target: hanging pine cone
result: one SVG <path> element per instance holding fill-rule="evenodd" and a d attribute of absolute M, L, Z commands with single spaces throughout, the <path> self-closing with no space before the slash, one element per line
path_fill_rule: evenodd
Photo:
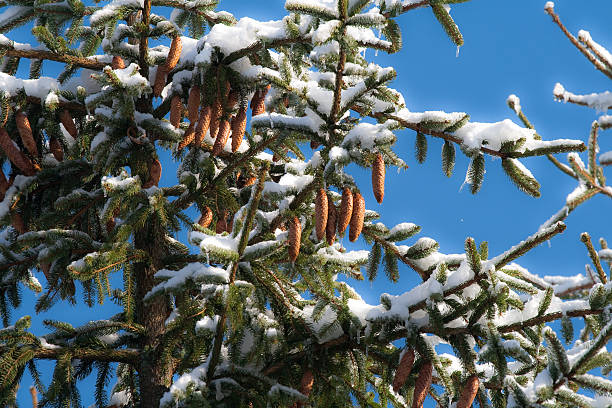
<path fill-rule="evenodd" d="M 166 84 L 167 71 L 163 65 L 159 66 L 158 66 L 154 82 L 153 91 L 153 95 L 158 98 L 161 94 Z"/>
<path fill-rule="evenodd" d="M 0 167 L 0 200 L 1 202 L 4 198 L 6 192 L 10 186 L 9 182 L 8 182 L 4 173 Z"/>
<path fill-rule="evenodd" d="M 30 123 L 27 117 L 23 112 L 24 111 L 19 111 L 15 116 L 16 125 L 20 136 L 24 146 L 33 157 L 38 157 L 38 150 L 32 132 Z"/>
<path fill-rule="evenodd" d="M 111 63 L 111 67 L 113 70 L 120 69 L 124 69 L 125 67 L 125 63 L 123 59 L 119 56 L 113 56 L 112 62 Z"/>
<path fill-rule="evenodd" d="M 337 211 L 333 201 L 328 199 L 328 215 L 326 229 L 326 240 L 329 245 L 334 244 L 337 225 Z"/>
<path fill-rule="evenodd" d="M 321 188 L 317 192 L 315 203 L 315 227 L 317 240 L 322 240 L 326 233 L 326 229 L 328 214 L 328 202 L 327 195 L 325 189 Z"/>
<path fill-rule="evenodd" d="M 432 376 L 433 366 L 431 361 L 426 361 L 421 368 L 418 375 L 415 385 L 413 396 L 412 408 L 421 408 L 431 385 L 432 380 Z"/>
<path fill-rule="evenodd" d="M 203 211 L 198 221 L 198 223 L 201 227 L 208 228 L 208 227 L 211 223 L 213 218 L 213 213 L 211 209 L 207 206 L 206 206 Z"/>
<path fill-rule="evenodd" d="M 188 118 L 191 123 L 195 123 L 198 117 L 200 104 L 200 93 L 201 93 L 199 85 L 194 85 L 190 90 L 188 98 L 187 108 L 188 112 Z"/>
<path fill-rule="evenodd" d="M 312 390 L 314 383 L 314 377 L 312 371 L 308 368 L 303 374 L 300 384 L 300 392 L 307 397 L 309 396 Z M 299 402 L 295 405 L 299 408 L 303 407 L 305 405 L 301 402 Z"/>
<path fill-rule="evenodd" d="M 224 119 L 220 123 L 217 137 L 214 144 L 212 152 L 213 156 L 219 155 L 223 151 L 226 144 L 229 138 L 230 132 L 231 131 L 230 127 L 230 123 Z"/>
<path fill-rule="evenodd" d="M 10 161 L 26 175 L 28 176 L 32 176 L 36 173 L 37 169 L 33 164 L 17 147 L 8 134 L 4 128 L 0 128 L 0 146 Z"/>
<path fill-rule="evenodd" d="M 168 55 L 164 65 L 166 72 L 171 71 L 177 64 L 180 58 L 182 50 L 182 44 L 180 36 L 178 35 L 173 37 Z"/>
<path fill-rule="evenodd" d="M 374 195 L 378 203 L 382 203 L 384 196 L 384 190 L 385 170 L 386 172 L 383 156 L 379 153 L 376 157 L 372 167 L 372 186 Z"/>
<path fill-rule="evenodd" d="M 227 97 L 226 110 L 229 111 L 233 111 L 238 103 L 240 99 L 240 93 L 236 90 L 232 90 L 228 93 Z"/>
<path fill-rule="evenodd" d="M 244 134 L 246 127 L 246 123 L 247 119 L 246 114 L 246 105 L 239 110 L 237 115 L 233 118 L 231 123 L 232 131 L 231 137 L 232 139 L 232 152 L 236 152 L 241 144 L 243 139 Z"/>
<path fill-rule="evenodd" d="M 184 134 L 183 139 L 178 145 L 178 149 L 179 151 L 193 142 L 195 137 L 195 132 L 193 123 L 194 122 L 190 123 L 187 129 Z"/>
<path fill-rule="evenodd" d="M 344 236 L 344 233 L 350 222 L 352 216 L 353 208 L 353 195 L 351 191 L 347 186 L 343 190 L 340 208 L 340 212 L 338 220 L 338 233 L 342 236 Z"/>
<path fill-rule="evenodd" d="M 221 99 L 218 95 L 213 102 L 211 109 L 211 118 L 210 125 L 209 129 L 211 138 L 215 139 L 217 137 L 221 119 L 223 115 L 223 109 Z"/>
<path fill-rule="evenodd" d="M 174 127 L 178 128 L 182 117 L 183 109 L 183 105 L 180 96 L 175 94 L 171 99 L 170 118 L 170 122 Z"/>
<path fill-rule="evenodd" d="M 72 138 L 76 139 L 78 135 L 78 132 L 73 119 L 70 113 L 67 109 L 63 109 L 60 113 L 59 115 L 60 121 L 66 130 L 70 135 Z"/>
<path fill-rule="evenodd" d="M 288 238 L 289 246 L 288 250 L 289 254 L 289 258 L 290 262 L 295 262 L 299 254 L 301 242 L 301 237 L 302 227 L 300 221 L 295 215 L 291 221 L 290 221 Z"/>
<path fill-rule="evenodd" d="M 412 369 L 415 357 L 414 349 L 407 349 L 404 353 L 396 370 L 392 385 L 395 392 L 398 392 L 405 383 Z"/>
<path fill-rule="evenodd" d="M 361 194 L 357 192 L 353 196 L 353 209 L 350 222 L 349 235 L 349 239 L 351 242 L 355 242 L 361 233 L 363 226 L 365 210 L 365 202 Z"/>
<path fill-rule="evenodd" d="M 48 282 L 49 280 L 51 264 L 46 262 L 44 263 L 40 263 L 40 269 L 43 273 Z"/>
<path fill-rule="evenodd" d="M 229 212 L 226 210 L 221 217 L 220 216 L 217 222 L 215 232 L 218 234 L 220 234 L 227 231 L 227 222 L 226 220 Z"/>
<path fill-rule="evenodd" d="M 479 387 L 479 380 L 478 376 L 474 374 L 469 377 L 466 382 L 463 389 L 460 397 L 457 403 L 456 408 L 470 408 L 477 394 Z"/>
<path fill-rule="evenodd" d="M 207 105 L 203 107 L 200 111 L 198 122 L 195 129 L 195 144 L 197 147 L 201 146 L 205 135 L 209 128 L 211 119 L 211 107 Z"/>
<path fill-rule="evenodd" d="M 50 149 L 55 159 L 59 162 L 63 161 L 64 155 L 63 148 L 61 144 L 58 139 L 54 137 L 50 137 L 49 144 Z"/>
<path fill-rule="evenodd" d="M 28 231 L 26 227 L 22 217 L 20 213 L 14 211 L 11 215 L 11 220 L 13 228 L 20 234 L 24 234 Z"/>
<path fill-rule="evenodd" d="M 162 166 L 160 161 L 156 157 L 156 159 L 152 161 L 149 165 L 149 178 L 145 184 L 141 187 L 145 189 L 155 186 L 153 185 L 158 186 L 161 177 L 162 171 Z"/>
<path fill-rule="evenodd" d="M 262 89 L 257 90 L 254 96 L 251 101 L 252 116 L 256 116 L 265 113 L 265 98 L 271 86 L 269 84 Z"/>

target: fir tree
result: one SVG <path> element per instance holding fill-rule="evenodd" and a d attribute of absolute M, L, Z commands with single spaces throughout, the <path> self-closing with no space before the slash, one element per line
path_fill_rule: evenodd
<path fill-rule="evenodd" d="M 525 127 L 508 119 L 495 123 L 471 122 L 467 113 L 409 112 L 399 91 L 390 87 L 396 71 L 367 61 L 365 50 L 397 53 L 403 44 L 397 21 L 414 8 L 429 8 L 453 43 L 460 47 L 464 40 L 446 5 L 465 1 L 331 0 L 286 0 L 287 15 L 280 21 L 261 22 L 218 11 L 216 0 L 114 0 L 102 7 L 77 1 L 41 2 L 8 0 L 0 21 L 0 31 L 10 36 L 14 27 L 34 21 L 33 33 L 42 46 L 33 48 L 1 36 L 3 92 L 0 96 L 0 148 L 8 178 L 1 172 L 0 310 L 5 328 L 0 329 L 0 403 L 11 407 L 25 371 L 29 371 L 40 394 L 38 406 L 81 406 L 78 381 L 95 372 L 97 407 L 229 407 L 304 406 L 419 407 L 430 397 L 443 407 L 495 406 L 590 407 L 612 404 L 611 355 L 604 347 L 612 335 L 610 308 L 612 251 L 602 239 L 598 250 L 586 232 L 580 238 L 591 261 L 587 276 L 538 278 L 514 260 L 565 229 L 564 219 L 579 205 L 596 195 L 612 196 L 601 167 L 612 162 L 612 153 L 599 154 L 598 131 L 612 126 L 606 114 L 593 124 L 589 140 L 542 140 L 524 114 L 516 95 L 507 99 Z M 562 209 L 524 240 L 501 254 L 488 254 L 488 243 L 465 239 L 465 254 L 443 254 L 434 238 L 413 238 L 422 228 L 409 222 L 387 227 L 378 213 L 366 208 L 361 190 L 373 187 L 376 200 L 383 202 L 385 169 L 406 167 L 393 146 L 399 129 L 413 129 L 418 162 L 425 161 L 429 143 L 442 138 L 442 172 L 452 176 L 457 146 L 471 161 L 466 178 L 475 194 L 484 180 L 486 155 L 501 158 L 500 164 L 517 188 L 537 198 L 540 184 L 519 159 L 543 155 L 579 184 Z M 47 335 L 31 333 L 29 315 L 11 320 L 24 288 L 40 293 L 36 311 L 51 309 L 56 302 L 83 302 L 93 309 L 108 297 L 122 306 L 122 313 L 76 327 L 65 321 L 46 321 Z M 381 263 L 389 280 L 397 280 L 400 261 L 416 272 L 424 282 L 399 296 L 382 295 L 379 305 L 368 305 L 338 274 L 354 279 L 375 279 Z M 545 10 L 596 68 L 612 79 L 612 56 L 585 31 L 573 38 L 548 2 Z M 576 95 L 556 86 L 554 95 L 562 100 L 607 110 L 609 96 Z M 160 185 L 162 151 L 171 151 L 178 167 L 174 185 Z M 372 186 L 359 183 L 343 169 L 350 163 L 372 169 Z M 40 75 L 48 60 L 66 64 L 57 81 Z M 39 360 L 55 361 L 51 383 L 39 381 Z M 347 234 L 350 241 L 364 240 L 372 250 L 350 251 L 336 238 Z M 30 60 L 30 81 L 14 76 L 21 61 Z M 440 340 L 451 345 L 455 353 L 439 353 L 435 346 Z M 122 287 L 109 284 L 110 274 L 122 274 Z M 579 319 L 585 325 L 575 340 L 572 324 Z M 180 229 L 189 230 L 189 243 L 176 240 Z M 201 215 L 194 220 L 184 212 L 194 205 Z M 554 320 L 562 322 L 561 334 L 550 328 Z M 568 165 L 552 155 L 568 152 Z M 44 289 L 36 277 L 39 271 L 46 277 Z M 160 40 L 164 45 L 150 46 L 149 40 Z M 587 151 L 586 165 L 578 153 Z"/>

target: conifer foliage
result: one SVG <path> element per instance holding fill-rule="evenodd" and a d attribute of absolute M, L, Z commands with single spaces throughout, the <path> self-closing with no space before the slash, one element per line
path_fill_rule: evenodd
<path fill-rule="evenodd" d="M 612 163 L 611 153 L 599 154 L 597 131 L 612 126 L 608 115 L 593 124 L 589 140 L 543 140 L 529 123 L 515 95 L 507 100 L 525 126 L 507 119 L 494 123 L 471 122 L 467 113 L 411 112 L 399 91 L 390 87 L 396 72 L 365 59 L 370 49 L 393 54 L 401 50 L 402 39 L 397 20 L 415 8 L 429 8 L 454 45 L 461 46 L 464 40 L 449 10 L 466 0 L 286 0 L 287 15 L 279 21 L 237 20 L 213 0 L 112 0 L 105 4 L 6 0 L 1 17 L 0 157 L 9 176 L 0 171 L 0 311 L 4 326 L 0 331 L 0 405 L 12 406 L 26 369 L 36 381 L 38 407 L 81 407 L 81 378 L 96 375 L 96 407 L 419 407 L 429 399 L 444 407 L 601 406 L 612 403 L 611 356 L 604 347 L 612 335 L 611 300 L 612 251 L 602 239 L 599 251 L 586 232 L 580 238 L 592 263 L 588 276 L 539 278 L 513 261 L 566 228 L 563 222 L 576 207 L 597 194 L 612 196 L 601 167 Z M 526 239 L 501 254 L 488 255 L 487 244 L 465 239 L 465 254 L 443 254 L 434 238 L 413 238 L 422 228 L 409 222 L 387 227 L 381 214 L 367 207 L 363 192 L 371 188 L 377 201 L 383 204 L 386 169 L 407 167 L 393 147 L 400 129 L 414 130 L 417 161 L 425 161 L 429 145 L 442 138 L 442 169 L 447 176 L 453 175 L 456 145 L 472 161 L 465 177 L 476 194 L 484 180 L 486 156 L 494 156 L 517 188 L 537 198 L 540 184 L 519 159 L 543 155 L 579 184 L 562 209 Z M 57 302 L 83 302 L 92 308 L 109 298 L 121 305 L 123 312 L 76 327 L 65 321 L 46 320 L 47 334 L 30 332 L 30 316 L 12 318 L 23 293 L 39 292 L 36 311 L 50 310 Z M 397 281 L 401 261 L 424 281 L 400 296 L 381 295 L 379 305 L 367 305 L 350 285 L 350 280 L 375 279 L 381 262 L 389 280 Z M 546 10 L 599 71 L 612 78 L 612 56 L 585 32 L 572 37 L 547 2 Z M 559 85 L 554 90 L 559 99 L 600 108 L 605 99 L 572 94 Z M 16 27 L 33 22 L 39 48 L 9 38 Z M 177 168 L 175 182 L 162 183 L 162 170 L 164 152 L 170 152 Z M 372 182 L 357 182 L 344 168 L 351 163 L 372 170 Z M 48 60 L 65 64 L 57 80 L 41 75 Z M 39 361 L 54 360 L 51 382 L 40 382 Z M 30 61 L 30 79 L 16 77 L 18 65 Z M 371 250 L 349 250 L 347 241 L 364 241 Z M 546 323 L 561 320 L 563 340 Z M 584 327 L 575 340 L 572 324 L 579 319 Z M 189 230 L 188 243 L 176 239 L 181 228 Z M 111 285 L 110 275 L 122 275 L 121 287 Z M 440 353 L 437 344 L 451 345 L 454 353 Z M 552 155 L 569 152 L 567 165 Z M 198 210 L 194 220 L 186 214 L 191 206 Z M 587 150 L 587 165 L 577 153 Z"/>

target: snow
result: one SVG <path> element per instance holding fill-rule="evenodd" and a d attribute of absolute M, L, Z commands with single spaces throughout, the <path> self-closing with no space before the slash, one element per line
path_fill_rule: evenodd
<path fill-rule="evenodd" d="M 516 114 L 520 113 L 522 109 L 520 103 L 520 99 L 516 95 L 512 94 L 508 96 L 507 101 L 508 105 L 514 110 Z"/>
<path fill-rule="evenodd" d="M 545 4 L 544 9 L 547 10 L 553 10 L 555 5 L 553 1 L 547 1 Z"/>
<path fill-rule="evenodd" d="M 159 270 L 154 276 L 159 279 L 168 279 L 156 285 L 145 297 L 146 299 L 158 293 L 169 292 L 176 290 L 181 290 L 188 282 L 201 283 L 229 283 L 229 273 L 225 270 L 221 268 L 212 266 L 208 266 L 201 263 L 190 263 L 178 271 L 163 269 Z"/>
<path fill-rule="evenodd" d="M 176 407 L 175 400 L 185 396 L 188 386 L 192 384 L 197 388 L 202 388 L 206 386 L 204 379 L 208 368 L 208 360 L 206 362 L 196 367 L 187 373 L 183 374 L 174 381 L 169 390 L 170 391 L 165 392 L 160 401 L 160 407 Z"/>
<path fill-rule="evenodd" d="M 365 150 L 372 150 L 376 145 L 390 142 L 396 139 L 392 131 L 388 129 L 388 125 L 383 124 L 360 123 L 351 129 L 345 137 L 342 143 L 342 147 L 346 148 L 349 147 L 359 147 Z"/>
<path fill-rule="evenodd" d="M 564 102 L 570 101 L 576 103 L 585 105 L 591 108 L 595 109 L 599 112 L 603 112 L 612 107 L 612 94 L 609 90 L 602 93 L 593 93 L 586 95 L 578 95 L 565 90 L 562 84 L 558 83 L 557 82 L 553 90 L 553 94 L 555 98 Z"/>
<path fill-rule="evenodd" d="M 220 318 L 217 314 L 213 318 L 206 316 L 202 319 L 201 319 L 196 322 L 195 330 L 198 331 L 209 331 L 213 332 L 215 331 Z"/>
<path fill-rule="evenodd" d="M 471 122 L 466 124 L 454 133 L 461 138 L 463 146 L 470 151 L 478 150 L 483 147 L 497 151 L 501 149 L 503 143 L 511 141 L 515 142 L 522 138 L 528 141 L 534 140 L 535 130 L 524 128 L 519 126 L 509 119 L 506 119 L 502 121 L 493 123 L 487 123 Z M 518 150 L 524 152 L 527 147 L 528 143 L 526 143 Z"/>
<path fill-rule="evenodd" d="M 90 17 L 90 24 L 94 26 L 102 22 L 102 20 L 107 19 L 115 15 L 118 9 L 123 7 L 127 7 L 135 9 L 143 9 L 144 0 L 114 0 L 104 7 L 94 12 Z"/>
<path fill-rule="evenodd" d="M 117 392 L 113 393 L 108 404 L 111 406 L 116 406 L 121 407 L 130 403 L 131 397 L 127 390 L 125 390 Z"/>
<path fill-rule="evenodd" d="M 608 67 L 612 67 L 612 54 L 605 48 L 593 40 L 589 32 L 584 30 L 580 30 L 578 34 L 578 39 L 584 43 L 598 55 Z"/>
<path fill-rule="evenodd" d="M 612 115 L 603 115 L 599 117 L 597 121 L 598 125 L 603 129 L 607 129 L 611 127 L 612 127 Z"/>
<path fill-rule="evenodd" d="M 317 45 L 322 44 L 329 40 L 332 34 L 341 26 L 342 22 L 339 20 L 330 20 L 319 25 L 319 27 L 313 32 L 312 37 L 312 41 L 313 45 Z"/>

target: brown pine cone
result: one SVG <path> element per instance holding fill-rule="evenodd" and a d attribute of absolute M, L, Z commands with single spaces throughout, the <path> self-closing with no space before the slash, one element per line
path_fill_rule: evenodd
<path fill-rule="evenodd" d="M 195 130 L 195 145 L 198 147 L 202 145 L 203 140 L 206 133 L 209 129 L 211 118 L 211 107 L 207 105 L 203 107 L 200 111 L 199 118 Z"/>
<path fill-rule="evenodd" d="M 180 36 L 178 35 L 173 37 L 168 55 L 164 65 L 166 72 L 171 71 L 177 64 L 180 58 L 182 50 L 182 44 Z"/>
<path fill-rule="evenodd" d="M 16 125 L 23 144 L 30 154 L 34 157 L 38 157 L 38 150 L 32 132 L 30 123 L 27 117 L 22 111 L 18 111 L 15 116 Z"/>
<path fill-rule="evenodd" d="M 328 215 L 326 229 L 326 240 L 329 245 L 332 245 L 335 241 L 335 237 L 337 225 L 337 211 L 335 206 L 332 200 L 328 199 Z"/>
<path fill-rule="evenodd" d="M 212 154 L 214 156 L 219 155 L 223 151 L 226 144 L 229 138 L 230 132 L 231 131 L 230 127 L 230 123 L 225 119 L 220 122 L 218 134 L 213 147 Z"/>
<path fill-rule="evenodd" d="M 61 144 L 58 139 L 54 137 L 50 137 L 49 143 L 50 149 L 55 159 L 60 162 L 63 161 L 64 155 L 63 148 Z"/>
<path fill-rule="evenodd" d="M 211 224 L 213 217 L 213 213 L 211 209 L 207 206 L 206 206 L 200 217 L 198 221 L 198 224 L 203 227 L 206 228 Z"/>
<path fill-rule="evenodd" d="M 76 139 L 78 135 L 78 132 L 73 119 L 70 113 L 67 109 L 64 109 L 60 112 L 59 117 L 62 124 L 66 130 L 72 137 Z"/>
<path fill-rule="evenodd" d="M 14 228 L 19 234 L 23 234 L 27 232 L 28 230 L 25 225 L 22 217 L 20 213 L 14 211 L 11 215 L 11 219 L 12 225 Z"/>
<path fill-rule="evenodd" d="M 347 186 L 343 190 L 340 208 L 340 212 L 338 220 L 338 232 L 340 236 L 344 236 L 345 231 L 348 226 L 350 222 L 353 210 L 353 195 L 351 191 Z"/>
<path fill-rule="evenodd" d="M 456 408 L 470 408 L 477 394 L 479 387 L 479 380 L 478 376 L 474 374 L 470 376 L 467 380 L 460 397 L 457 403 Z"/>
<path fill-rule="evenodd" d="M 194 141 L 195 135 L 194 127 L 193 123 L 194 122 L 190 123 L 188 129 L 185 131 L 183 139 L 178 145 L 178 150 L 182 150 L 185 147 L 189 145 Z"/>
<path fill-rule="evenodd" d="M 112 60 L 111 67 L 111 68 L 115 70 L 118 69 L 124 69 L 125 67 L 125 63 L 123 59 L 119 56 L 114 56 Z"/>
<path fill-rule="evenodd" d="M 349 233 L 349 239 L 351 242 L 355 242 L 361 233 L 363 226 L 365 210 L 365 202 L 361 194 L 357 192 L 353 196 L 353 209 L 350 222 Z"/>
<path fill-rule="evenodd" d="M 314 383 L 314 377 L 312 371 L 308 368 L 303 374 L 300 385 L 300 393 L 308 397 L 312 390 Z M 297 402 L 296 406 L 299 408 L 304 406 L 304 404 L 300 402 Z"/>
<path fill-rule="evenodd" d="M 246 106 L 239 110 L 238 114 L 233 118 L 231 123 L 232 133 L 231 135 L 232 139 L 232 152 L 236 152 L 241 145 L 246 127 L 247 118 L 246 117 Z"/>
<path fill-rule="evenodd" d="M 416 381 L 413 396 L 412 408 L 421 408 L 431 385 L 432 380 L 432 376 L 433 366 L 431 361 L 426 361 L 420 370 Z"/>
<path fill-rule="evenodd" d="M 29 159 L 21 152 L 13 141 L 8 134 L 4 128 L 0 128 L 0 147 L 5 153 L 8 157 L 10 161 L 26 175 L 28 176 L 32 176 L 36 173 L 37 169 Z"/>
<path fill-rule="evenodd" d="M 159 65 L 157 69 L 153 88 L 153 95 L 158 98 L 161 94 L 166 84 L 167 71 L 163 65 Z"/>
<path fill-rule="evenodd" d="M 221 119 L 223 115 L 223 109 L 220 97 L 216 97 L 211 108 L 211 118 L 210 125 L 209 129 L 211 138 L 215 139 L 217 137 Z"/>
<path fill-rule="evenodd" d="M 188 118 L 191 123 L 195 123 L 197 120 L 199 111 L 200 103 L 200 86 L 194 85 L 190 90 L 188 98 L 187 111 L 188 109 Z"/>
<path fill-rule="evenodd" d="M 254 96 L 251 101 L 252 116 L 256 116 L 265 113 L 265 98 L 271 86 L 268 84 L 265 88 L 257 90 Z"/>
<path fill-rule="evenodd" d="M 315 201 L 315 227 L 317 240 L 322 240 L 326 233 L 326 229 L 328 214 L 328 203 L 327 194 L 324 188 L 318 189 Z"/>
<path fill-rule="evenodd" d="M 404 353 L 396 370 L 392 385 L 395 392 L 398 392 L 405 383 L 412 369 L 415 357 L 414 349 L 407 349 Z"/>
<path fill-rule="evenodd" d="M 236 90 L 231 90 L 227 96 L 226 102 L 226 106 L 225 107 L 227 111 L 233 111 L 239 101 L 240 97 L 240 93 Z"/>
<path fill-rule="evenodd" d="M 170 117 L 170 122 L 174 127 L 178 128 L 180 124 L 183 112 L 183 105 L 180 96 L 174 95 L 171 100 Z"/>
<path fill-rule="evenodd" d="M 291 221 L 290 221 L 288 238 L 289 246 L 288 250 L 289 254 L 289 258 L 290 262 L 295 262 L 299 254 L 301 241 L 301 237 L 302 227 L 300 221 L 295 215 Z"/>
<path fill-rule="evenodd" d="M 383 203 L 384 193 L 385 167 L 384 158 L 383 160 L 382 154 L 379 153 L 376 158 L 373 164 L 372 169 L 372 186 L 374 195 L 378 203 Z"/>
<path fill-rule="evenodd" d="M 6 191 L 10 188 L 10 184 L 7 180 L 5 175 L 1 168 L 0 169 L 0 200 L 1 202 L 4 198 Z"/>
<path fill-rule="evenodd" d="M 114 229 L 116 225 L 116 221 L 114 217 L 111 217 L 107 222 L 105 228 L 106 226 L 106 230 L 107 234 L 110 234 Z"/>
<path fill-rule="evenodd" d="M 152 161 L 149 165 L 149 178 L 146 183 L 141 186 L 144 190 L 153 186 L 158 186 L 161 177 L 162 171 L 162 166 L 158 158 Z"/>
<path fill-rule="evenodd" d="M 220 234 L 227 231 L 227 222 L 226 220 L 229 212 L 226 210 L 223 215 L 224 216 L 219 217 L 218 221 L 217 222 L 215 232 L 218 234 Z"/>

